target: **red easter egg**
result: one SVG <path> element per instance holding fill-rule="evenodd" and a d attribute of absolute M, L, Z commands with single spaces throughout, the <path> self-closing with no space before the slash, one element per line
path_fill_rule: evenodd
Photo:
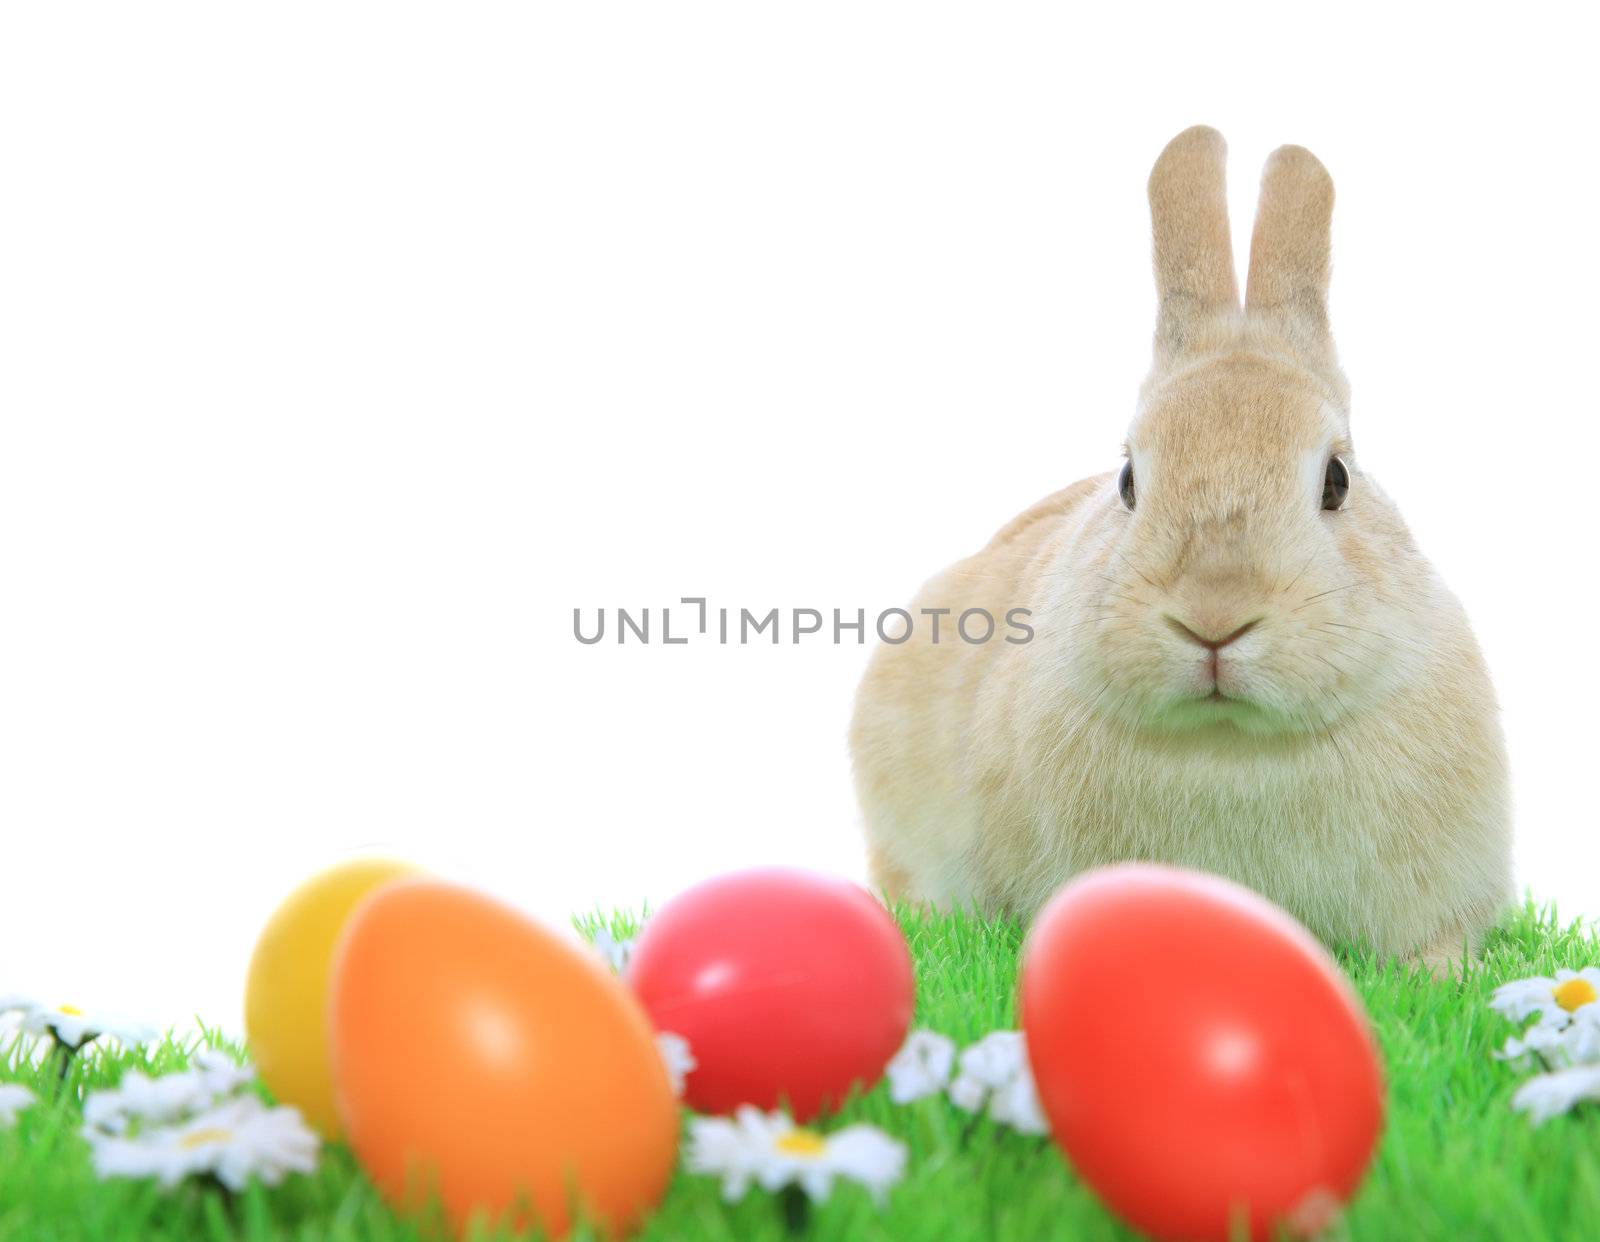
<path fill-rule="evenodd" d="M 859 886 L 837 879 L 786 869 L 759 869 L 720 876 L 683 892 L 650 918 L 637 940 L 626 977 L 658 1030 L 684 1036 L 698 1065 L 686 1080 L 685 1103 L 703 1113 L 726 1113 L 745 1103 L 771 1110 L 785 1103 L 800 1122 L 840 1103 L 853 1086 L 871 1087 L 904 1040 L 915 1007 L 912 963 L 903 937 L 889 913 Z"/>
<path fill-rule="evenodd" d="M 1169 867 L 1129 863 L 1085 873 L 1062 889 L 1037 918 L 1025 946 L 1020 986 L 1021 1021 L 1039 1094 L 1057 1141 L 1078 1173 L 1116 1214 L 1153 1238 L 1194 1242 L 1317 1233 L 1356 1191 L 1382 1128 L 1384 1087 L 1373 1038 L 1360 1002 L 1327 952 L 1299 923 L 1260 896 L 1220 877 Z"/>

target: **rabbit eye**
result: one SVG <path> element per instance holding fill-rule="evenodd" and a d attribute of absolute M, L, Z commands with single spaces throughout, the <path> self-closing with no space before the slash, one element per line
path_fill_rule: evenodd
<path fill-rule="evenodd" d="M 1135 506 L 1135 491 L 1132 465 L 1131 460 L 1125 460 L 1122 466 L 1117 481 L 1117 485 L 1120 496 L 1127 509 L 1131 511 Z"/>
<path fill-rule="evenodd" d="M 1350 486 L 1350 476 L 1347 466 L 1339 456 L 1332 456 L 1327 463 L 1321 507 L 1325 510 L 1338 510 L 1342 508 L 1348 495 Z"/>

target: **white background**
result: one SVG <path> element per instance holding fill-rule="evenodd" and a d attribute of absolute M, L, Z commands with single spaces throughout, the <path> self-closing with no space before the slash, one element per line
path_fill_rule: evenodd
<path fill-rule="evenodd" d="M 1334 324 L 1353 386 L 1359 448 L 1468 607 L 1498 680 L 1515 769 L 1521 881 L 1568 912 L 1600 912 L 1595 797 L 1596 312 L 1594 23 L 1575 5 L 1476 21 L 1462 8 L 1387 7 L 1371 21 L 1323 5 L 1102 10 L 1093 24 L 1056 8 L 605 5 L 354 9 L 323 5 L 10 7 L 0 40 L 0 984 L 166 1020 L 196 1013 L 236 1028 L 243 969 L 259 922 L 294 881 L 362 847 L 404 854 L 558 920 L 593 903 L 657 902 L 701 876 L 766 859 L 859 874 L 861 861 L 844 737 L 865 647 L 579 646 L 571 609 L 660 607 L 688 594 L 735 608 L 885 609 L 1045 492 L 1112 464 L 1146 363 L 1153 318 L 1144 181 L 1164 141 L 1197 121 L 1229 136 L 1236 240 L 1245 242 L 1261 160 L 1281 141 L 1310 145 L 1338 182 Z"/>

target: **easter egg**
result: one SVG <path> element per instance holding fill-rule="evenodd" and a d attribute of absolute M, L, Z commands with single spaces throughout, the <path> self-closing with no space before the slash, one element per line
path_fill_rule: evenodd
<path fill-rule="evenodd" d="M 380 885 L 417 872 L 410 864 L 393 860 L 369 858 L 348 861 L 324 871 L 301 884 L 277 907 L 259 936 L 246 974 L 245 1025 L 251 1056 L 262 1081 L 279 1101 L 297 1107 L 309 1124 L 326 1137 L 338 1138 L 338 1122 L 333 1096 L 327 1039 L 327 999 L 329 974 L 336 939 L 354 908 Z"/>
<path fill-rule="evenodd" d="M 1057 1141 L 1079 1175 L 1125 1222 L 1157 1239 L 1218 1240 L 1316 1234 L 1358 1187 L 1383 1127 L 1383 1081 L 1371 1031 L 1361 1004 L 1329 955 L 1303 927 L 1263 897 L 1220 877 L 1164 866 L 1127 864 L 1086 873 L 1062 888 L 1037 919 L 1025 944 L 1020 986 L 1021 1022 L 1038 1092 Z"/>
<path fill-rule="evenodd" d="M 684 1036 L 698 1065 L 686 1078 L 685 1102 L 701 1112 L 726 1113 L 745 1103 L 769 1110 L 785 1104 L 800 1122 L 840 1103 L 853 1087 L 870 1088 L 904 1040 L 915 1006 L 911 959 L 902 934 L 889 913 L 862 888 L 842 880 L 788 869 L 758 869 L 716 877 L 678 895 L 649 919 L 636 942 L 626 976 L 658 1030 Z"/>
<path fill-rule="evenodd" d="M 387 887 L 360 908 L 340 941 L 332 980 L 330 1021 L 336 1094 L 345 1131 L 361 1165 L 391 1202 L 403 1209 L 424 1208 L 435 1194 L 458 1233 L 475 1217 L 561 1235 L 573 1224 L 574 1199 L 586 1219 L 616 1234 L 628 1230 L 661 1197 L 673 1169 L 679 1113 L 649 1022 L 627 989 L 589 952 L 494 900 L 443 882 L 416 880 Z"/>

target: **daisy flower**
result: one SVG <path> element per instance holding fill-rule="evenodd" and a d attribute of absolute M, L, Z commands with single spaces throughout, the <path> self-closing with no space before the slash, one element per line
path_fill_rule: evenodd
<path fill-rule="evenodd" d="M 115 1088 L 91 1092 L 85 1100 L 83 1114 L 86 1125 L 110 1135 L 126 1134 L 132 1124 L 166 1124 L 211 1108 L 255 1079 L 253 1068 L 239 1065 L 222 1050 L 208 1049 L 194 1056 L 194 1069 L 153 1078 L 137 1070 L 127 1072 Z"/>
<path fill-rule="evenodd" d="M 911 1033 L 902 1047 L 888 1063 L 885 1071 L 888 1079 L 891 1099 L 895 1104 L 905 1104 L 924 1097 L 941 1093 L 948 1082 L 955 1062 L 955 1046 L 952 1040 L 933 1031 L 919 1030 Z"/>
<path fill-rule="evenodd" d="M 147 1025 L 128 1022 L 105 1014 L 87 1013 L 73 1005 L 50 1006 L 21 996 L 10 995 L 0 999 L 5 1002 L 0 1009 L 21 1012 L 20 1030 L 31 1035 L 50 1035 L 57 1045 L 71 1052 L 76 1052 L 85 1044 L 103 1035 L 110 1035 L 129 1047 L 136 1047 L 154 1040 L 159 1033 Z"/>
<path fill-rule="evenodd" d="M 975 1113 L 986 1110 L 990 1118 L 1026 1134 L 1039 1135 L 1049 1134 L 1049 1124 L 1039 1103 L 1021 1031 L 996 1031 L 960 1053 L 957 1076 L 948 1087 L 949 1098 L 960 1108 Z"/>
<path fill-rule="evenodd" d="M 592 941 L 592 946 L 608 964 L 614 973 L 620 974 L 625 971 L 632 954 L 635 942 L 633 938 L 618 940 L 614 937 L 608 928 L 602 927 L 595 934 Z"/>
<path fill-rule="evenodd" d="M 698 1064 L 684 1036 L 669 1032 L 660 1032 L 655 1037 L 656 1046 L 667 1071 L 674 1095 L 679 1098 L 683 1096 L 686 1076 L 696 1068 Z"/>
<path fill-rule="evenodd" d="M 1568 1111 L 1581 1100 L 1600 1100 L 1600 1065 L 1581 1065 L 1534 1077 L 1523 1084 L 1512 1097 L 1511 1104 L 1514 1109 L 1528 1113 L 1531 1123 L 1537 1125 Z"/>
<path fill-rule="evenodd" d="M 29 1108 L 35 1101 L 35 1095 L 31 1090 L 18 1084 L 0 1084 L 0 1129 L 7 1128 L 14 1124 L 17 1114 Z"/>
<path fill-rule="evenodd" d="M 880 1204 L 891 1186 L 903 1176 L 907 1148 L 875 1127 L 858 1123 L 828 1136 L 796 1125 L 783 1111 L 769 1113 L 744 1105 L 732 1118 L 696 1117 L 690 1120 L 685 1162 L 689 1172 L 722 1177 L 723 1198 L 731 1202 L 744 1196 L 752 1182 L 769 1193 L 796 1184 L 813 1200 L 827 1199 L 837 1178 L 861 1183 Z"/>
<path fill-rule="evenodd" d="M 1541 1023 L 1563 1029 L 1575 1014 L 1595 1006 L 1600 999 L 1600 967 L 1586 967 L 1579 971 L 1558 969 L 1553 977 L 1533 977 L 1509 982 L 1496 989 L 1489 1002 L 1490 1006 L 1512 1020 L 1520 1022 L 1536 1014 Z"/>
<path fill-rule="evenodd" d="M 0 1035 L 19 1028 L 22 1016 L 34 1007 L 35 1002 L 29 997 L 15 993 L 0 993 Z"/>
<path fill-rule="evenodd" d="M 1588 967 L 1578 971 L 1558 969 L 1553 977 L 1535 977 L 1509 982 L 1496 989 L 1488 1004 L 1512 1021 L 1521 1022 L 1533 1016 L 1536 1020 L 1518 1035 L 1509 1037 L 1496 1056 L 1522 1064 L 1539 1061 L 1549 1067 L 1562 1068 L 1600 1060 L 1600 968 Z"/>
<path fill-rule="evenodd" d="M 278 1185 L 289 1171 L 310 1173 L 315 1170 L 320 1142 L 293 1107 L 268 1108 L 256 1095 L 245 1095 L 228 1101 L 177 1124 L 149 1126 L 130 1136 L 111 1134 L 86 1125 L 83 1135 L 90 1143 L 94 1167 L 99 1177 L 154 1178 L 168 1189 L 194 1174 L 210 1174 L 232 1191 L 241 1191 L 253 1176 L 270 1186 Z"/>

